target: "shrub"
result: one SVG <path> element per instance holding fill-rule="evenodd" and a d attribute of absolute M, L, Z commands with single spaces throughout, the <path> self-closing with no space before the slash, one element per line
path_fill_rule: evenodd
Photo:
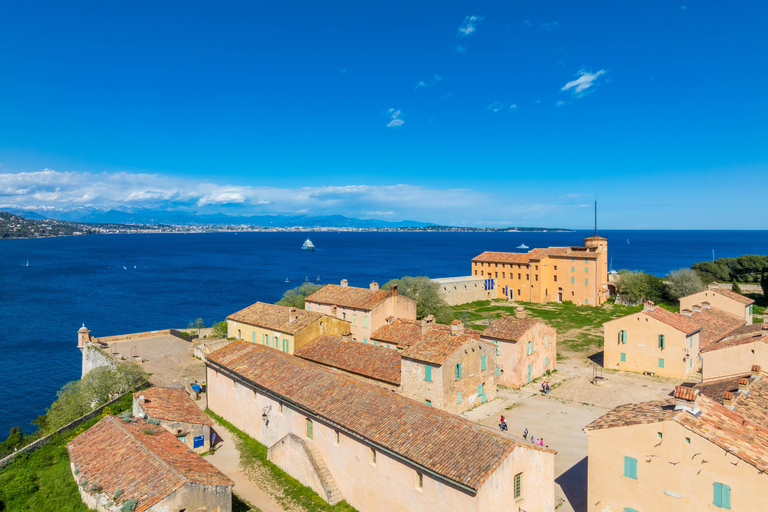
<path fill-rule="evenodd" d="M 152 418 L 148 418 L 150 419 L 147 419 L 147 422 L 153 425 L 157 425 L 156 426 L 160 425 L 160 421 L 156 419 Z"/>
<path fill-rule="evenodd" d="M 113 496 L 113 500 L 117 500 L 123 493 L 123 491 L 122 489 L 118 489 L 114 492 Z"/>
<path fill-rule="evenodd" d="M 738 283 L 737 282 L 733 282 L 732 287 L 732 291 L 735 293 L 742 294 L 742 291 Z"/>
<path fill-rule="evenodd" d="M 131 498 L 124 503 L 120 509 L 121 512 L 134 512 L 138 504 L 138 500 L 134 498 Z"/>
<path fill-rule="evenodd" d="M 22 469 L 12 472 L 6 473 L 5 478 L 0 480 L 0 498 L 4 501 L 10 501 L 23 496 L 31 494 L 37 491 L 39 487 L 37 477 L 34 473 L 27 469 Z"/>

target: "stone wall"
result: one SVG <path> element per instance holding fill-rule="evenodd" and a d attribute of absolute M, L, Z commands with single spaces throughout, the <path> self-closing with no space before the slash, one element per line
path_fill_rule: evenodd
<path fill-rule="evenodd" d="M 103 349 L 93 344 L 87 344 L 86 346 L 81 348 L 82 352 L 82 367 L 81 378 L 85 376 L 90 371 L 102 366 L 115 367 L 116 363 L 112 357 Z"/>
<path fill-rule="evenodd" d="M 438 278 L 431 280 L 438 284 L 441 297 L 451 306 L 485 300 L 490 300 L 496 298 L 496 291 L 492 288 L 486 290 L 486 279 L 472 276 L 464 276 L 460 277 Z"/>
<path fill-rule="evenodd" d="M 326 466 L 317 452 L 302 439 L 292 433 L 291 432 L 268 448 L 268 460 L 290 474 L 304 485 L 310 488 L 332 505 L 338 503 L 342 498 L 337 486 Z"/>

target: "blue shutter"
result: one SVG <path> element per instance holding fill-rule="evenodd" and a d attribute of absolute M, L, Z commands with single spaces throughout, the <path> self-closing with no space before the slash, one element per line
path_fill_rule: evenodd
<path fill-rule="evenodd" d="M 430 382 L 432 381 L 432 377 L 431 372 L 432 374 L 432 370 L 431 366 L 427 365 L 425 365 L 425 378 L 424 376 L 425 381 Z"/>
<path fill-rule="evenodd" d="M 462 402 L 462 394 L 463 393 L 459 392 L 457 394 L 457 404 L 461 404 Z"/>
<path fill-rule="evenodd" d="M 252 333 L 252 341 L 255 345 L 256 341 L 256 334 L 254 330 Z"/>
<path fill-rule="evenodd" d="M 620 361 L 622 362 L 626 362 L 626 353 L 620 353 Z"/>
<path fill-rule="evenodd" d="M 498 366 L 496 366 L 496 375 L 499 376 L 500 376 L 500 367 Z"/>
<path fill-rule="evenodd" d="M 548 364 L 548 357 L 546 357 L 545 360 L 545 366 L 547 369 L 549 365 Z"/>
<path fill-rule="evenodd" d="M 484 354 L 481 358 L 481 371 L 485 371 L 486 369 L 486 357 Z"/>
<path fill-rule="evenodd" d="M 730 487 L 721 483 L 715 482 L 713 484 L 714 495 L 713 498 L 713 504 L 717 507 L 730 510 Z"/>
<path fill-rule="evenodd" d="M 637 461 L 635 458 L 624 456 L 624 476 L 633 479 L 637 480 Z"/>
<path fill-rule="evenodd" d="M 659 368 L 664 368 L 664 360 L 663 358 L 659 358 L 658 363 Z"/>

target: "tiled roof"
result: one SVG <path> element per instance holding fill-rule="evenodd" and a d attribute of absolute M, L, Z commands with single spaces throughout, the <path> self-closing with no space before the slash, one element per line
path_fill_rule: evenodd
<path fill-rule="evenodd" d="M 705 348 L 712 343 L 722 338 L 735 329 L 744 325 L 745 321 L 741 318 L 721 310 L 714 308 L 701 308 L 700 311 L 692 311 L 690 319 L 702 329 L 700 337 L 700 344 L 701 348 Z"/>
<path fill-rule="evenodd" d="M 610 411 L 585 427 L 585 431 L 670 421 L 674 421 L 762 471 L 768 471 L 768 430 L 761 424 L 751 420 L 742 414 L 744 410 L 732 411 L 705 395 L 699 394 L 697 405 L 701 414 L 694 415 L 682 409 L 675 410 L 675 398 L 665 400 L 623 405 Z M 764 400 L 757 408 L 766 408 Z M 752 412 L 758 404 L 752 404 Z M 751 417 L 758 418 L 752 414 Z"/>
<path fill-rule="evenodd" d="M 504 340 L 518 341 L 523 334 L 540 322 L 540 320 L 533 318 L 527 318 L 519 319 L 509 316 L 503 316 L 492 323 L 491 325 L 481 332 L 481 337 L 485 338 L 487 337 Z"/>
<path fill-rule="evenodd" d="M 108 416 L 66 445 L 70 459 L 78 471 L 76 478 L 77 482 L 88 481 L 87 488 L 97 484 L 107 496 L 112 497 L 118 488 L 124 493 L 115 501 L 119 504 L 132 498 L 139 500 L 136 512 L 147 510 L 187 483 L 205 485 L 234 486 L 233 482 L 199 455 L 192 453 L 172 434 L 160 427 L 139 419 L 134 423 L 127 423 L 115 416 Z"/>
<path fill-rule="evenodd" d="M 478 332 L 473 330 L 467 331 L 457 335 L 452 335 L 450 331 L 438 330 L 431 330 L 422 336 L 421 341 L 405 348 L 401 353 L 402 357 L 419 361 L 440 365 L 454 353 L 460 349 L 468 342 L 480 342 L 492 347 L 490 343 L 480 340 Z"/>
<path fill-rule="evenodd" d="M 583 247 L 551 247 L 547 248 L 535 248 L 526 253 L 493 252 L 489 251 L 484 252 L 472 259 L 473 262 L 508 263 L 521 264 L 526 264 L 533 260 L 539 260 L 546 257 L 562 257 L 575 258 L 598 259 L 598 253 L 590 251 Z"/>
<path fill-rule="evenodd" d="M 421 321 L 403 319 L 399 318 L 395 318 L 392 322 L 384 325 L 378 329 L 371 335 L 371 339 L 381 343 L 394 344 L 400 349 L 413 344 L 420 342 L 422 334 L 422 325 Z M 440 324 L 433 324 L 430 330 L 440 330 L 449 332 L 451 327 Z"/>
<path fill-rule="evenodd" d="M 375 385 L 360 382 L 328 370 L 316 364 L 269 348 L 242 342 L 235 342 L 209 355 L 207 359 L 209 365 L 215 368 L 219 365 L 260 387 L 311 411 L 319 417 L 350 431 L 367 440 L 448 479 L 477 490 L 514 449 L 528 447 L 466 419 L 410 399 Z"/>
<path fill-rule="evenodd" d="M 261 327 L 289 334 L 295 334 L 305 327 L 320 319 L 323 315 L 319 312 L 312 312 L 301 309 L 297 309 L 294 313 L 297 317 L 293 322 L 290 322 L 290 307 L 258 302 L 227 317 L 228 320 L 232 320 L 237 322 Z"/>
<path fill-rule="evenodd" d="M 307 360 L 399 386 L 401 381 L 401 357 L 397 351 L 383 347 L 351 341 L 347 341 L 339 337 L 323 335 L 296 351 L 294 355 Z"/>
<path fill-rule="evenodd" d="M 689 401 L 694 401 L 698 395 L 698 391 L 693 388 L 682 386 L 676 386 L 673 394 L 674 398 L 679 399 L 683 399 Z"/>
<path fill-rule="evenodd" d="M 650 309 L 644 309 L 641 313 L 645 314 L 674 328 L 688 335 L 700 330 L 701 328 L 697 323 L 693 322 L 691 318 L 685 315 L 673 313 L 663 308 L 657 306 Z"/>
<path fill-rule="evenodd" d="M 708 381 L 695 386 L 700 392 L 719 404 L 723 405 L 723 397 L 725 393 L 732 393 L 735 398 L 734 411 L 750 421 L 763 427 L 768 431 L 768 381 L 761 376 L 756 378 L 750 378 L 750 374 L 745 376 Z M 746 380 L 749 384 L 748 392 L 738 392 L 740 380 Z"/>
<path fill-rule="evenodd" d="M 305 299 L 306 302 L 311 302 L 365 310 L 369 310 L 381 303 L 391 296 L 391 291 L 383 290 L 372 290 L 368 288 L 363 288 L 330 284 L 325 286 Z"/>
<path fill-rule="evenodd" d="M 728 298 L 746 305 L 754 304 L 754 300 L 742 295 L 726 289 L 720 288 L 719 286 L 710 288 L 709 290 Z"/>
<path fill-rule="evenodd" d="M 724 337 L 716 341 L 709 344 L 700 351 L 703 353 L 723 349 L 756 342 L 768 343 L 768 324 L 753 324 L 743 326 L 733 330 Z"/>
<path fill-rule="evenodd" d="M 196 404 L 186 391 L 156 387 L 152 387 L 134 394 L 135 399 L 143 394 L 145 401 L 141 406 L 150 418 L 196 424 L 213 425 L 212 421 Z"/>

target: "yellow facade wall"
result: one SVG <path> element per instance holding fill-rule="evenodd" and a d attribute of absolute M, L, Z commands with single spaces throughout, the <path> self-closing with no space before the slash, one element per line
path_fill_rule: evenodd
<path fill-rule="evenodd" d="M 701 354 L 702 360 L 702 380 L 705 381 L 730 377 L 743 376 L 749 373 L 753 364 L 760 366 L 763 372 L 768 371 L 768 345 L 761 340 L 750 343 L 747 343 L 717 350 L 706 351 Z"/>
<path fill-rule="evenodd" d="M 709 302 L 711 307 L 727 312 L 745 320 L 748 325 L 753 324 L 753 318 L 750 306 L 734 300 L 712 290 L 708 289 L 679 299 L 681 310 L 686 309 L 690 309 L 694 305 L 699 305 L 703 302 Z"/>
<path fill-rule="evenodd" d="M 228 337 L 232 337 L 253 343 L 265 345 L 292 354 L 297 350 L 323 334 L 338 336 L 350 332 L 349 323 L 341 319 L 328 316 L 324 316 L 294 334 L 287 333 L 241 322 L 236 322 L 232 320 L 227 320 L 228 328 Z"/>

